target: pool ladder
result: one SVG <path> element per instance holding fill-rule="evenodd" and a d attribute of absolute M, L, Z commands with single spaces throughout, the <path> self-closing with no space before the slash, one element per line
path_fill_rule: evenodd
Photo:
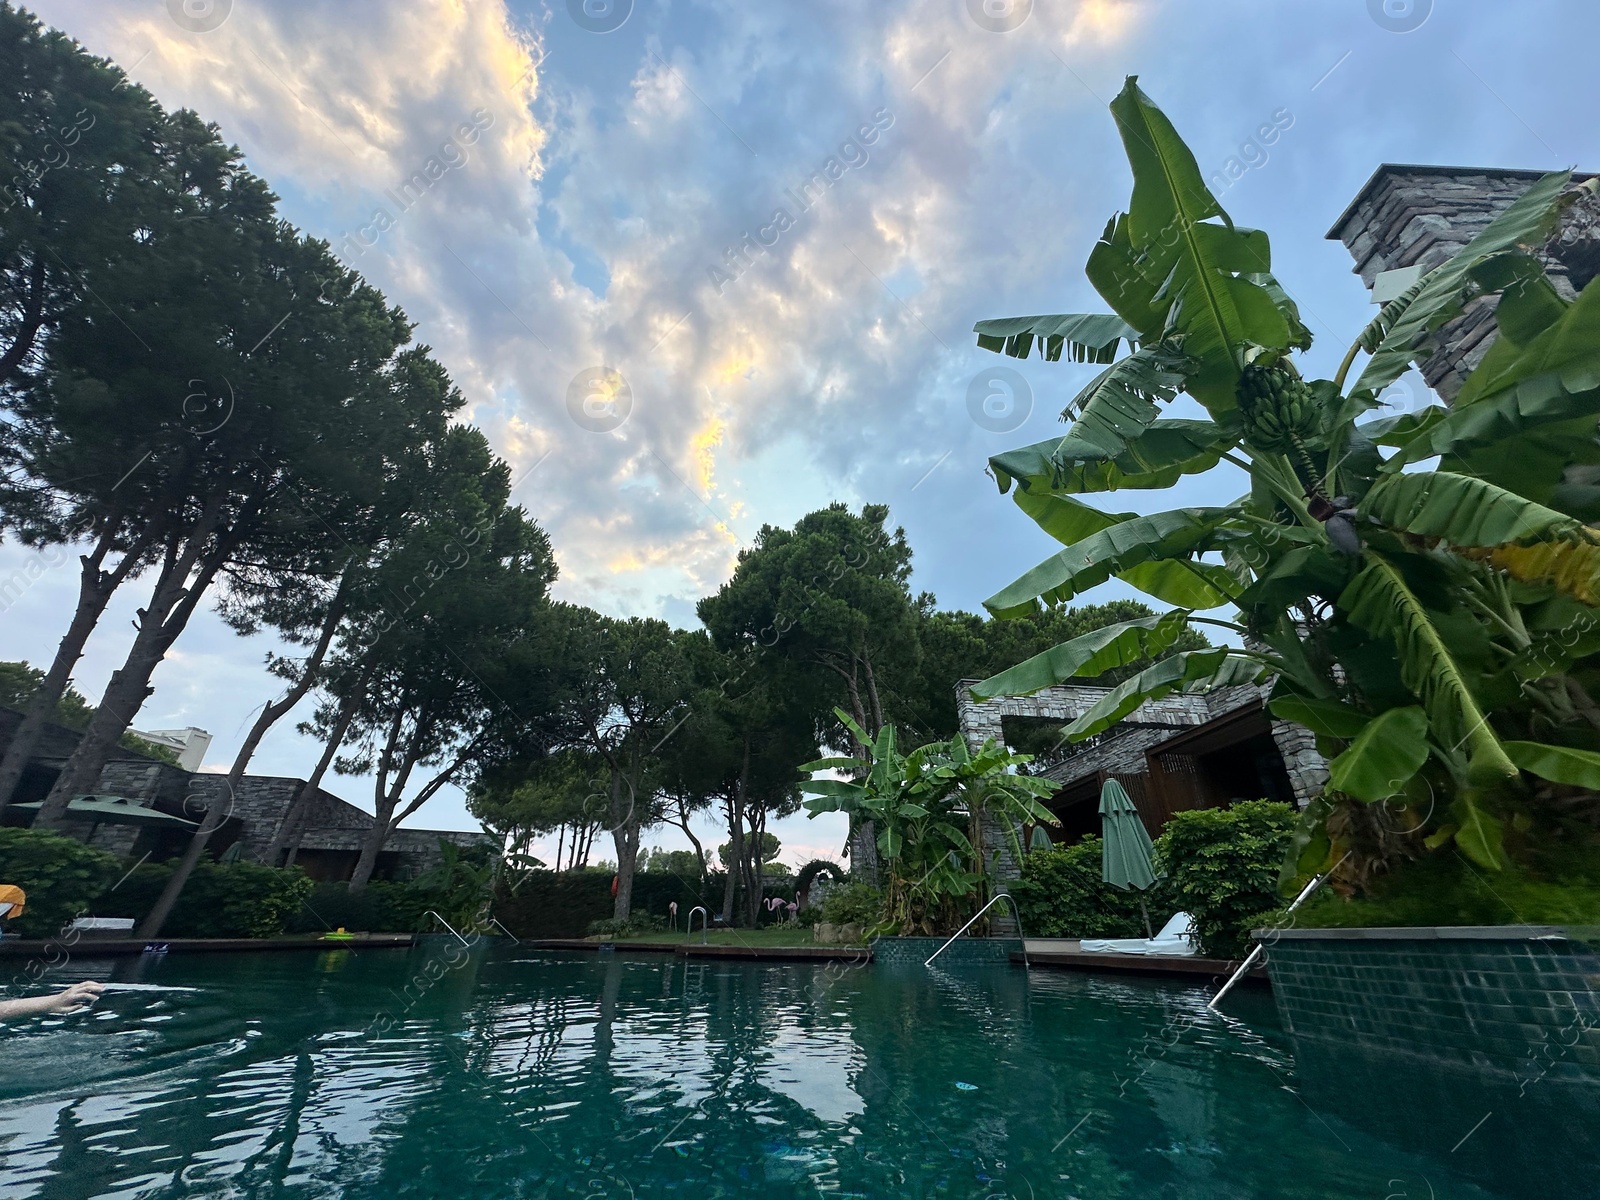
<path fill-rule="evenodd" d="M 924 966 L 931 966 L 932 962 L 986 913 L 989 909 L 1002 900 L 1010 901 L 1016 919 L 1018 935 L 1021 942 L 1025 968 L 1031 970 L 1027 955 L 1026 940 L 1022 936 L 1022 925 L 1019 911 L 1015 901 L 1008 893 L 1000 892 L 984 905 L 975 916 L 971 919 L 926 960 Z"/>
<path fill-rule="evenodd" d="M 698 912 L 702 914 L 702 945 L 707 944 L 709 914 L 707 909 L 703 906 L 696 906 L 690 910 L 686 920 L 685 931 L 685 944 L 692 933 L 692 922 L 694 914 Z"/>
<path fill-rule="evenodd" d="M 450 933 L 454 936 L 465 946 L 470 947 L 471 943 L 464 937 L 438 912 L 430 909 L 425 911 L 423 916 L 431 916 L 441 924 Z"/>

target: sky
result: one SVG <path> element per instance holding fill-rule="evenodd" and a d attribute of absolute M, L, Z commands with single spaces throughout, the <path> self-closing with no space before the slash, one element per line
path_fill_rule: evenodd
<path fill-rule="evenodd" d="M 977 349 L 970 328 L 979 318 L 1102 309 L 1081 268 L 1106 219 L 1125 204 L 1131 182 L 1107 105 L 1130 73 L 1174 121 L 1235 221 L 1270 232 L 1277 273 L 1317 338 L 1310 366 L 1327 375 L 1373 310 L 1344 248 L 1324 234 L 1380 162 L 1600 169 L 1591 79 L 1600 5 L 1582 0 L 911 0 L 35 0 L 34 12 L 124 68 L 169 108 L 189 107 L 216 124 L 281 198 L 280 212 L 400 303 L 467 396 L 467 414 L 512 465 L 516 499 L 551 533 L 559 565 L 558 598 L 693 628 L 695 600 L 719 588 L 763 524 L 784 525 L 831 501 L 887 503 L 914 550 L 913 588 L 970 611 L 1055 547 L 984 475 L 989 455 L 1058 434 L 1060 410 L 1096 367 L 1005 359 Z M 256 709 L 277 691 L 264 666 L 267 637 L 239 638 L 209 611 L 197 616 L 158 671 L 139 728 L 203 727 L 215 736 L 206 767 L 225 771 Z M 47 664 L 76 597 L 75 555 L 0 545 L 0 579 L 20 570 L 30 585 L 0 615 L 0 657 Z M 137 582 L 112 603 L 74 679 L 94 700 L 131 642 Z M 1243 489 L 1228 467 L 1167 493 L 1122 493 L 1119 509 L 1141 511 L 1228 500 Z M 842 818 L 777 822 L 786 863 L 839 855 Z M 251 770 L 304 777 L 319 749 L 285 720 L 267 738 Z M 443 792 L 407 823 L 415 828 L 476 829 L 459 792 Z M 371 780 L 334 777 L 329 789 L 370 810 Z M 445 165 L 425 187 L 401 188 L 432 160 Z M 1419 401 L 1415 377 L 1397 384 L 1396 406 Z M 645 844 L 688 845 L 680 834 L 656 831 Z M 1133 594 L 1112 583 L 1089 600 Z"/>

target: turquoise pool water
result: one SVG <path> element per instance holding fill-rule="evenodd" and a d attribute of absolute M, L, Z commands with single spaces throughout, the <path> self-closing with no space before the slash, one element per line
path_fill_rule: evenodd
<path fill-rule="evenodd" d="M 1205 992 L 1184 986 L 997 967 L 936 971 L 694 962 L 663 957 L 542 953 L 507 946 L 470 955 L 428 948 L 75 961 L 54 978 L 100 977 L 136 986 L 110 992 L 90 1015 L 14 1024 L 0 1033 L 0 1197 L 696 1197 L 1140 1197 L 1478 1197 L 1490 1194 L 1307 1102 L 1297 1093 L 1293 1057 L 1265 992 L 1242 992 L 1225 1018 L 1204 1011 Z"/>

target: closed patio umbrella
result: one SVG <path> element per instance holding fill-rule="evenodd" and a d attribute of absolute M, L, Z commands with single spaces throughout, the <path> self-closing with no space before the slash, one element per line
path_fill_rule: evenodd
<path fill-rule="evenodd" d="M 1102 787 L 1099 809 L 1102 819 L 1102 877 L 1104 882 L 1124 890 L 1133 888 L 1143 892 L 1159 878 L 1152 862 L 1152 842 L 1137 811 L 1124 787 L 1116 779 L 1107 779 Z M 1153 937 L 1143 895 L 1140 902 L 1148 936 Z"/>

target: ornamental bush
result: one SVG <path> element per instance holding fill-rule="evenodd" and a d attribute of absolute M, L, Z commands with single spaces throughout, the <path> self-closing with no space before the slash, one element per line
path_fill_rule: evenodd
<path fill-rule="evenodd" d="M 863 882 L 853 882 L 830 890 L 820 906 L 816 906 L 816 918 L 818 922 L 840 925 L 853 923 L 871 927 L 881 921 L 885 915 L 886 900 L 884 892 Z"/>
<path fill-rule="evenodd" d="M 661 915 L 644 912 L 636 912 L 624 919 L 607 918 L 591 922 L 588 928 L 589 936 L 627 937 L 662 932 L 667 922 Z"/>
<path fill-rule="evenodd" d="M 15 884 L 27 893 L 23 916 L 6 923 L 7 930 L 28 938 L 53 938 L 75 917 L 90 915 L 115 915 L 92 908 L 96 898 L 115 882 L 123 869 L 117 856 L 87 846 L 77 840 L 56 832 L 21 828 L 0 828 L 0 883 Z"/>
<path fill-rule="evenodd" d="M 1024 858 L 1020 879 L 1008 888 L 1017 903 L 1023 932 L 1030 937 L 1144 937 L 1144 926 L 1139 893 L 1115 888 L 1102 881 L 1102 839 L 1090 836 L 1073 845 L 1029 852 Z M 1143 895 L 1153 926 L 1159 927 L 1174 910 L 1168 900 L 1166 881 L 1160 881 Z"/>
<path fill-rule="evenodd" d="M 276 869 L 249 862 L 221 863 L 205 860 L 197 864 L 162 932 L 165 937 L 269 937 L 283 934 L 289 921 L 298 915 L 314 884 L 299 868 Z M 136 868 L 118 888 L 95 900 L 95 916 L 141 918 L 152 908 L 173 870 L 172 864 L 147 864 Z"/>
<path fill-rule="evenodd" d="M 1203 953 L 1218 958 L 1241 958 L 1251 944 L 1250 931 L 1266 913 L 1283 907 L 1278 888 L 1280 871 L 1289 851 L 1299 814 L 1290 804 L 1258 800 L 1239 803 L 1224 809 L 1204 809 L 1178 813 L 1168 822 L 1155 844 L 1158 866 L 1168 874 L 1162 886 L 1168 889 L 1174 910 L 1192 913 Z"/>

